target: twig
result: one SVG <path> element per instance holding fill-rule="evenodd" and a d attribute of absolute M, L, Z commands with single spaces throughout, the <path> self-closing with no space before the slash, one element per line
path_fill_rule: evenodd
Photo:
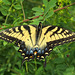
<path fill-rule="evenodd" d="M 54 12 L 64 9 L 75 4 L 75 2 L 70 5 L 68 5 L 64 7 L 54 10 Z"/>
<path fill-rule="evenodd" d="M 42 15 L 38 16 L 37 16 L 30 19 L 22 20 L 24 21 L 20 23 L 26 22 L 30 20 L 31 20 L 41 17 L 39 16 L 44 16 Z"/>
<path fill-rule="evenodd" d="M 21 4 L 23 13 L 24 19 L 25 21 L 25 15 L 23 7 L 22 0 L 21 0 Z"/>
<path fill-rule="evenodd" d="M 71 4 L 61 8 L 59 8 L 53 11 L 56 12 L 60 10 L 64 9 L 75 4 L 75 2 Z M 42 15 L 38 16 L 37 16 L 30 19 L 23 20 L 22 24 L 24 22 L 28 22 L 27 21 L 35 19 L 41 17 L 39 16 L 44 16 Z"/>
<path fill-rule="evenodd" d="M 2 29 L 4 28 L 0 28 L 0 30 Z"/>

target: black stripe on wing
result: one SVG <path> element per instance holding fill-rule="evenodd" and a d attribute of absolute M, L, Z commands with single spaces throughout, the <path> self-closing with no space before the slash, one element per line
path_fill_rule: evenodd
<path fill-rule="evenodd" d="M 61 39 L 48 42 L 47 41 L 47 46 L 49 46 L 53 48 L 53 47 L 64 44 L 65 43 L 66 43 L 70 42 L 75 41 L 75 35 L 74 35 L 72 36 L 71 36 L 67 38 L 63 38 Z"/>
<path fill-rule="evenodd" d="M 51 28 L 50 26 L 44 34 L 45 35 L 50 31 L 54 29 L 55 27 L 56 26 L 51 26 Z"/>
<path fill-rule="evenodd" d="M 43 34 L 46 35 L 48 32 L 50 32 L 50 31 L 54 33 L 53 33 L 50 35 L 50 38 L 52 35 L 54 35 L 54 34 L 61 34 L 65 32 L 65 34 L 64 35 L 66 35 L 66 34 L 71 34 L 72 32 L 63 28 L 61 28 L 56 26 L 51 26 L 46 30 L 46 32 Z M 56 30 L 53 31 L 53 29 L 55 29 L 56 28 Z M 60 31 L 60 33 L 58 33 Z M 61 29 L 62 29 L 62 30 Z M 60 30 L 61 30 L 61 31 Z M 67 32 L 68 31 L 68 32 Z"/>
<path fill-rule="evenodd" d="M 8 36 L 2 32 L 1 34 L 0 32 L 0 39 L 4 40 L 11 43 L 13 42 L 18 46 L 19 43 L 20 45 L 22 41 L 16 38 L 9 36 Z"/>

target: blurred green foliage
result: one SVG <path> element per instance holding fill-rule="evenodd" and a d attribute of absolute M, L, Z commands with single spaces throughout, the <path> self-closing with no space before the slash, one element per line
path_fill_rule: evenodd
<path fill-rule="evenodd" d="M 4 28 L 2 30 L 16 26 L 27 24 L 34 24 L 39 25 L 37 24 L 41 21 L 44 25 L 56 25 L 70 30 L 74 32 L 75 32 L 75 5 L 70 6 L 65 9 L 60 10 L 54 13 L 53 11 L 56 9 L 61 8 L 65 6 L 69 5 L 75 2 L 74 0 L 42 0 L 0 0 L 0 28 Z M 75 75 L 75 42 L 68 43 L 61 46 L 59 46 L 55 47 L 51 53 L 47 58 L 47 62 L 46 67 L 43 67 L 44 63 L 45 60 L 41 61 L 37 60 L 38 61 L 34 60 L 34 61 L 32 60 L 28 62 L 25 61 L 25 62 L 22 68 L 21 69 L 21 65 L 23 58 L 18 51 L 18 46 L 17 48 L 14 44 L 8 43 L 2 40 L 0 40 L 0 75 Z M 22 23 L 24 19 L 24 15 L 25 13 L 25 19 L 29 19 L 33 17 L 38 16 L 43 14 L 43 16 L 39 16 L 41 17 L 29 21 L 24 23 Z M 24 10 L 24 14 L 23 13 Z"/>

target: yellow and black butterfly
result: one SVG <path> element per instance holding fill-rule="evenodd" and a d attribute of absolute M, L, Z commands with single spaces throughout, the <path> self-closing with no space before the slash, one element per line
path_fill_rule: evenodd
<path fill-rule="evenodd" d="M 5 31 L 0 32 L 0 39 L 4 39 L 3 40 L 13 43 L 11 42 L 15 42 L 16 45 L 20 47 L 18 51 L 19 51 L 24 58 L 24 62 L 26 60 L 34 59 L 36 56 L 36 59 L 40 59 L 39 60 L 44 58 L 48 55 L 49 55 L 51 51 L 52 51 L 54 47 L 68 42 L 75 41 L 75 33 L 68 30 L 66 30 L 63 28 L 62 28 L 55 26 L 43 26 L 41 23 L 41 21 L 38 26 L 32 25 L 24 25 L 16 27 L 14 27 L 9 29 L 3 30 Z"/>

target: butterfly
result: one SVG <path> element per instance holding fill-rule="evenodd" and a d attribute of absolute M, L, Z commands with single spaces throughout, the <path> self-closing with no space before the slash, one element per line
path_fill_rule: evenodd
<path fill-rule="evenodd" d="M 26 60 L 30 61 L 28 60 L 33 59 L 35 58 L 40 60 L 44 58 L 46 58 L 46 56 L 50 54 L 54 47 L 55 47 L 62 44 L 70 42 L 75 41 L 75 33 L 69 30 L 55 26 L 47 25 L 49 26 L 43 26 L 41 22 L 40 22 L 38 26 L 34 25 L 25 25 L 19 26 L 4 30 L 5 31 L 0 32 L 0 39 L 2 39 L 6 41 L 12 43 L 13 41 L 16 45 L 17 46 L 19 47 L 19 50 L 18 50 L 24 58 L 24 62 Z"/>

